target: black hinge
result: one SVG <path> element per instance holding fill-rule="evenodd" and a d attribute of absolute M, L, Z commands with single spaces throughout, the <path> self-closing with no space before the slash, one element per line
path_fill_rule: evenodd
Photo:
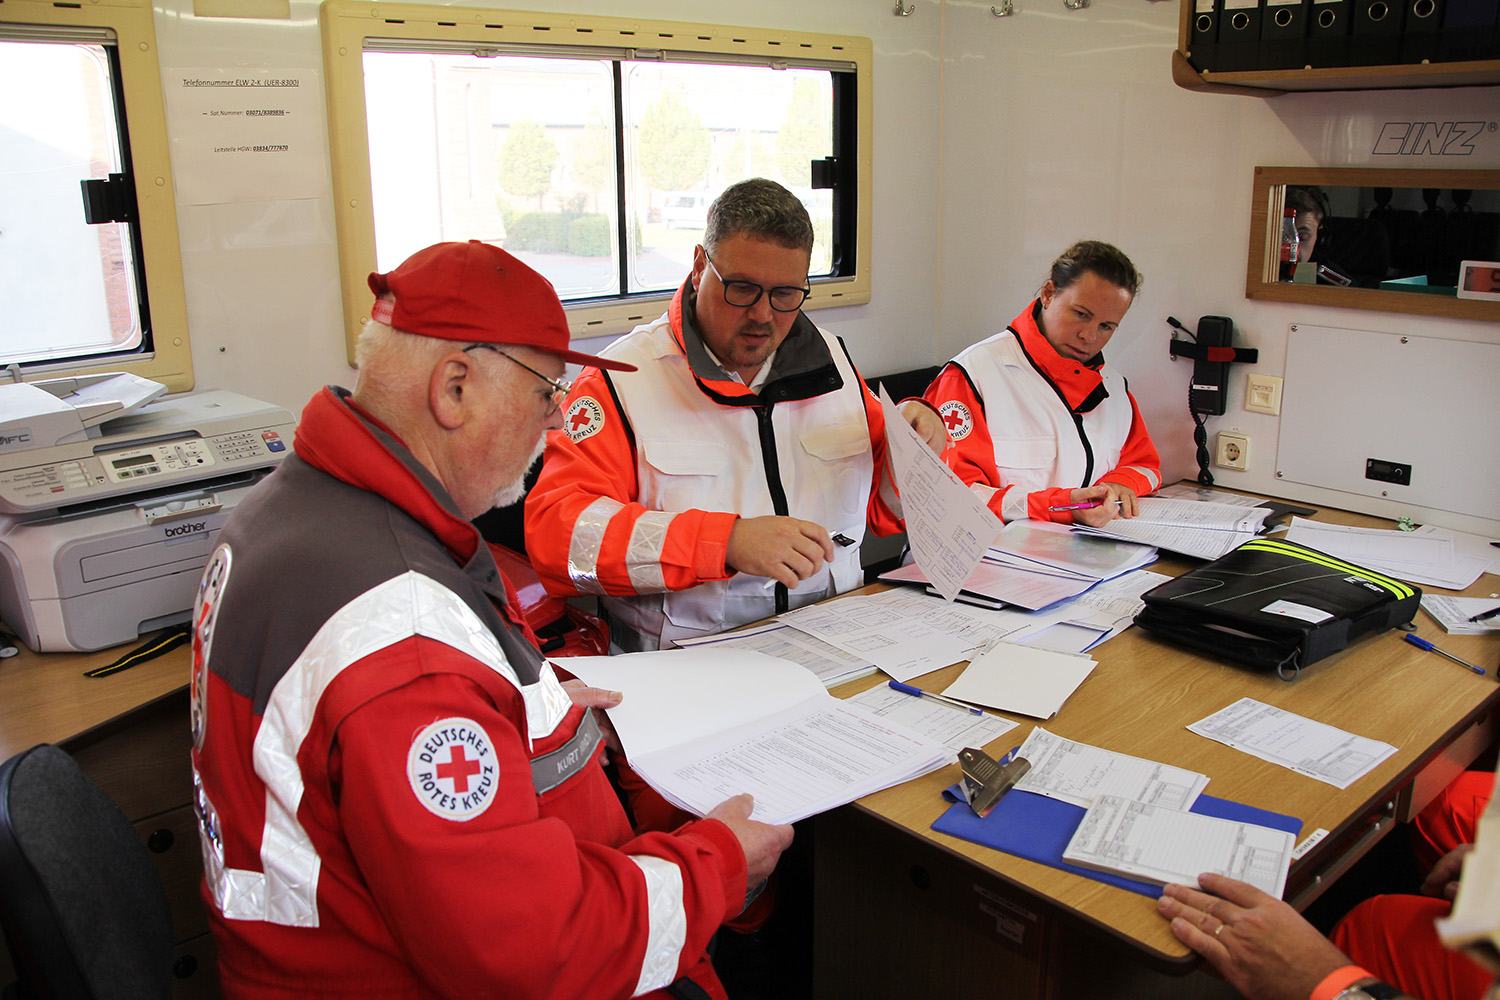
<path fill-rule="evenodd" d="M 820 159 L 811 161 L 811 187 L 815 189 L 833 189 L 836 185 L 838 162 L 837 157 L 830 156 Z"/>
<path fill-rule="evenodd" d="M 137 205 L 133 186 L 123 174 L 110 174 L 107 179 L 85 179 L 81 182 L 85 221 L 92 226 L 116 222 L 131 223 L 137 222 Z"/>

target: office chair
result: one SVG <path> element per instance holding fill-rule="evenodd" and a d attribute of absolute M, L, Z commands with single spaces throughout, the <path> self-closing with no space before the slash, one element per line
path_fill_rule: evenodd
<path fill-rule="evenodd" d="M 165 890 L 146 849 L 117 805 L 85 776 L 65 751 L 43 744 L 17 754 L 0 766 L 0 918 L 19 980 L 4 993 L 22 1000 L 103 1000 L 117 998 L 165 998 L 170 996 L 173 931 Z"/>

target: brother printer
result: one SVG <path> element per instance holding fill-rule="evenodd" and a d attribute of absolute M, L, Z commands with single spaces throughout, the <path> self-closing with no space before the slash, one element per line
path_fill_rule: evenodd
<path fill-rule="evenodd" d="M 115 373 L 0 386 L 0 617 L 33 651 L 91 651 L 132 641 L 143 633 L 189 620 L 201 572 L 230 510 L 287 455 L 295 420 L 288 410 L 225 391 L 210 391 L 161 399 L 167 387 L 132 375 Z"/>

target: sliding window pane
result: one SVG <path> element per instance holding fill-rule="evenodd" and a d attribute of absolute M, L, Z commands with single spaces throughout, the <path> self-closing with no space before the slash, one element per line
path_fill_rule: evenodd
<path fill-rule="evenodd" d="M 378 267 L 391 269 L 418 249 L 439 241 L 477 239 L 500 245 L 548 277 L 564 300 L 620 293 L 612 68 L 608 60 L 504 57 L 418 53 L 365 52 L 364 68 Z"/>
<path fill-rule="evenodd" d="M 693 249 L 701 241 L 707 206 L 726 186 L 750 177 L 767 177 L 783 183 L 807 205 L 817 234 L 809 273 L 817 275 L 831 272 L 832 191 L 811 188 L 811 161 L 833 155 L 833 89 L 830 71 L 744 66 L 633 62 L 623 68 L 626 145 L 627 212 L 633 229 L 629 292 L 658 291 L 679 286 L 691 268 Z"/>
<path fill-rule="evenodd" d="M 12 97 L 0 103 L 0 297 L 0 314 L 6 318 L 0 339 L 0 364 L 61 359 L 139 348 L 142 338 L 131 231 L 127 223 L 86 224 L 80 182 L 123 172 L 108 50 L 100 44 L 0 41 L 0 92 Z"/>

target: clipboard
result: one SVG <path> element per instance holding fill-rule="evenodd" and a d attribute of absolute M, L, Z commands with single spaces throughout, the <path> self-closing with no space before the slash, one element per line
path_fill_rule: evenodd
<path fill-rule="evenodd" d="M 1153 898 L 1161 896 L 1162 886 L 1067 863 L 1062 860 L 1062 853 L 1087 811 L 1081 806 L 1014 788 L 1004 796 L 984 819 L 977 817 L 956 784 L 942 794 L 954 804 L 932 824 L 931 829 Z M 1303 825 L 1301 819 L 1206 795 L 1200 795 L 1189 811 L 1203 815 L 1266 826 L 1298 835 Z"/>

